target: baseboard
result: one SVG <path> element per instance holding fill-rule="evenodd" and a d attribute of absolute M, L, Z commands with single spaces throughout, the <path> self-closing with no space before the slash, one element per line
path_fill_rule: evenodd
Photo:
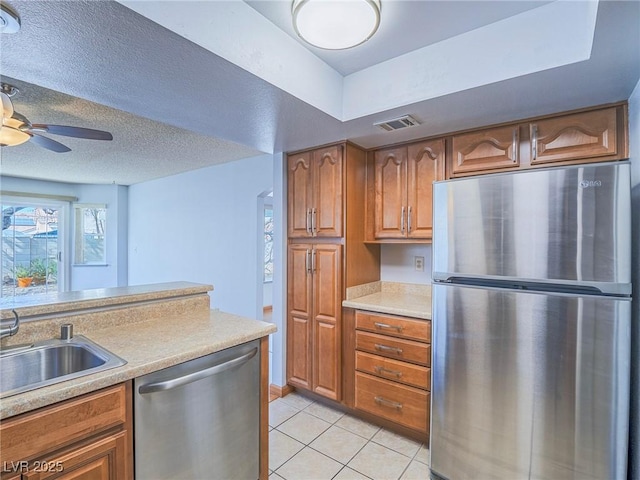
<path fill-rule="evenodd" d="M 270 384 L 269 389 L 270 398 L 272 399 L 279 398 L 283 397 L 291 393 L 295 390 L 292 386 L 288 385 L 282 386 L 282 387 L 274 384 Z"/>

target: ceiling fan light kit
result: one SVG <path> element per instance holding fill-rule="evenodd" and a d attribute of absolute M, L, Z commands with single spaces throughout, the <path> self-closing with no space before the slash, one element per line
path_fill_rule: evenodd
<path fill-rule="evenodd" d="M 44 133 L 94 140 L 112 140 L 113 136 L 109 132 L 79 127 L 61 125 L 39 124 L 33 124 L 24 116 L 15 111 L 11 98 L 19 92 L 17 88 L 5 83 L 0 83 L 0 97 L 2 101 L 2 123 L 0 129 L 0 147 L 19 145 L 29 140 L 41 147 L 56 153 L 63 153 L 71 151 L 69 147 L 42 135 Z"/>
<path fill-rule="evenodd" d="M 21 25 L 20 20 L 18 14 L 9 7 L 4 3 L 0 3 L 0 33 L 15 33 L 19 31 Z"/>
<path fill-rule="evenodd" d="M 0 129 L 0 146 L 15 146 L 24 143 L 30 139 L 30 135 L 18 129 L 3 125 Z"/>
<path fill-rule="evenodd" d="M 336 50 L 351 48 L 366 42 L 377 31 L 380 21 L 380 13 L 381 7 L 380 0 L 293 0 L 292 7 L 293 26 L 297 34 L 306 42 L 321 49 Z"/>

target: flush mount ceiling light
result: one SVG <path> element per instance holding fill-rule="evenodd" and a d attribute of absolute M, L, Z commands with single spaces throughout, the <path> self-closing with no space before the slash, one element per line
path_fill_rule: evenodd
<path fill-rule="evenodd" d="M 377 31 L 380 20 L 380 0 L 293 0 L 292 8 L 293 24 L 296 33 L 309 44 L 320 48 L 332 50 L 347 49 L 361 44 L 369 39 Z"/>
<path fill-rule="evenodd" d="M 3 3 L 0 6 L 0 33 L 15 33 L 19 31 L 20 27 L 20 20 L 18 15 L 13 10 Z"/>

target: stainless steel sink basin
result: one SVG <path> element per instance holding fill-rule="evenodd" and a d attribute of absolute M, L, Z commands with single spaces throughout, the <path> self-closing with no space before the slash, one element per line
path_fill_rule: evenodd
<path fill-rule="evenodd" d="M 3 352 L 0 356 L 0 398 L 6 397 L 71 379 L 124 365 L 127 362 L 79 334 L 78 335 L 68 340 L 55 339 L 36 343 L 32 347 L 13 352 Z"/>

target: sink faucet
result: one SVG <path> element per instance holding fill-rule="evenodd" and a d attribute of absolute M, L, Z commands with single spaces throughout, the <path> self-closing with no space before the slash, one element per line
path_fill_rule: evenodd
<path fill-rule="evenodd" d="M 0 338 L 3 338 L 7 336 L 12 336 L 17 333 L 19 329 L 20 321 L 18 313 L 12 308 L 12 312 L 15 318 L 15 320 L 13 324 L 9 326 L 0 328 Z"/>

